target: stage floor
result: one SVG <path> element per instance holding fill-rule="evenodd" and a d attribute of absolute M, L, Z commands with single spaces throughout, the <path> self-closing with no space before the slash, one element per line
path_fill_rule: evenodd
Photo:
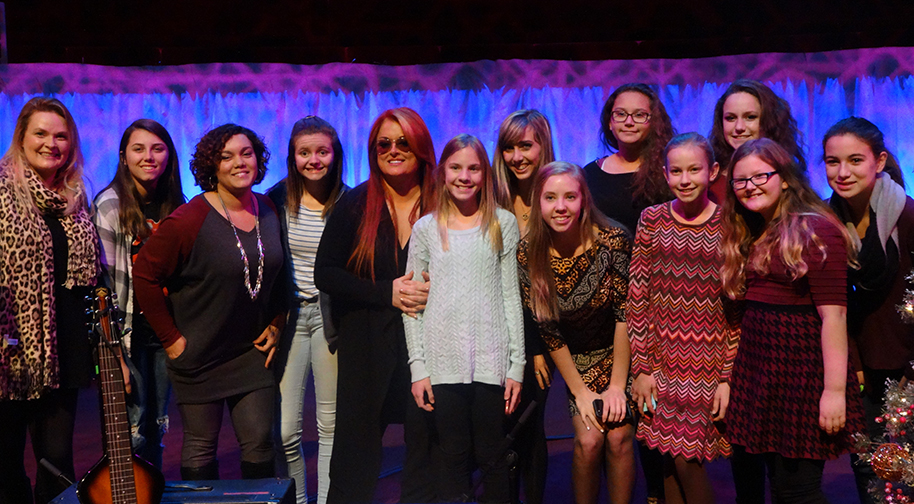
<path fill-rule="evenodd" d="M 74 447 L 77 478 L 81 477 L 101 456 L 101 438 L 97 391 L 94 387 L 80 392 Z M 572 502 L 570 471 L 572 443 L 570 439 L 549 441 L 549 469 L 546 502 L 553 503 Z M 827 497 L 832 504 L 850 504 L 858 501 L 848 455 L 827 463 L 823 483 Z M 303 440 L 308 472 L 308 494 L 313 498 L 316 492 L 316 476 L 317 436 L 315 423 L 313 385 L 309 382 L 305 403 Z M 562 379 L 557 375 L 547 402 L 546 432 L 548 436 L 570 435 L 572 430 L 567 411 L 567 401 Z M 181 421 L 173 396 L 170 411 L 170 430 L 165 439 L 166 448 L 164 453 L 163 472 L 167 480 L 180 480 Z M 226 410 L 218 451 L 222 479 L 240 479 L 239 450 Z M 725 460 L 718 460 L 707 465 L 719 503 L 734 503 L 734 492 L 729 462 Z M 385 448 L 383 470 L 387 473 L 401 464 L 404 453 L 401 426 L 395 425 L 389 428 L 384 439 Z M 380 503 L 395 503 L 399 494 L 399 472 L 394 473 L 379 480 L 377 496 Z M 644 481 L 639 468 L 634 503 L 645 503 Z M 35 462 L 29 445 L 26 449 L 27 470 L 34 482 Z M 600 502 L 607 502 L 604 496 Z"/>

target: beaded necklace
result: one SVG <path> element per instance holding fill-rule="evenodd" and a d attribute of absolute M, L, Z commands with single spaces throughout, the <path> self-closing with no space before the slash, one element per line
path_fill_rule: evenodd
<path fill-rule="evenodd" d="M 239 237 L 235 226 L 230 216 L 226 206 L 217 189 L 216 193 L 221 203 L 227 219 L 231 226 L 243 261 L 244 269 L 243 276 L 245 286 L 252 301 L 256 299 L 260 291 L 262 282 L 263 274 L 264 255 L 259 224 L 259 219 L 256 201 L 253 206 L 254 212 L 256 235 L 259 255 L 258 276 L 255 284 L 252 288 L 249 267 L 249 262 L 245 250 Z"/>

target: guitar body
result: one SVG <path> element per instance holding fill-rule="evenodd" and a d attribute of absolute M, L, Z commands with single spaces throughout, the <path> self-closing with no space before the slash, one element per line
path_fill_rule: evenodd
<path fill-rule="evenodd" d="M 120 340 L 120 328 L 112 313 L 117 310 L 109 291 L 103 287 L 96 288 L 93 329 L 99 336 L 97 348 L 99 374 L 98 379 L 102 422 L 105 441 L 105 455 L 77 484 L 77 497 L 81 504 L 160 504 L 165 485 L 164 477 L 159 470 L 133 453 L 131 443 L 131 434 L 126 405 L 125 380 L 121 365 L 122 348 Z"/>
<path fill-rule="evenodd" d="M 81 504 L 113 504 L 114 502 L 111 485 L 111 471 L 108 456 L 104 455 L 77 484 L 77 496 Z M 133 471 L 135 482 L 136 504 L 159 504 L 163 495 L 165 480 L 161 472 L 148 462 L 133 454 Z"/>

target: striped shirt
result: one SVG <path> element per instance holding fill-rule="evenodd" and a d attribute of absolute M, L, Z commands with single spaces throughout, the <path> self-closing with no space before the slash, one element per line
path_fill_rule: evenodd
<path fill-rule="evenodd" d="M 325 224 L 321 216 L 322 210 L 311 210 L 302 205 L 299 209 L 298 215 L 287 214 L 289 248 L 291 252 L 291 263 L 296 292 L 296 297 L 303 299 L 313 298 L 318 295 L 318 290 L 314 284 L 314 263 L 318 247 Z"/>

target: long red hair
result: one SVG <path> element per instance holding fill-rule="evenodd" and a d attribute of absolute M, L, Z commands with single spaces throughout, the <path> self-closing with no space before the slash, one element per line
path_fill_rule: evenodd
<path fill-rule="evenodd" d="M 434 208 L 435 198 L 433 170 L 436 163 L 434 147 L 428 128 L 418 113 L 407 107 L 401 107 L 384 111 L 374 122 L 370 131 L 368 144 L 370 173 L 367 183 L 367 197 L 358 232 L 358 242 L 349 259 L 348 266 L 355 273 L 375 280 L 374 262 L 378 230 L 383 211 L 388 212 L 392 219 L 395 235 L 398 236 L 396 212 L 393 205 L 389 205 L 390 197 L 383 184 L 383 175 L 378 165 L 377 138 L 382 124 L 389 120 L 395 122 L 400 126 L 407 141 L 419 164 L 418 175 L 421 194 L 419 200 L 410 213 L 409 220 L 411 226 L 420 217 Z M 397 258 L 397 248 L 394 244 L 394 257 Z"/>

